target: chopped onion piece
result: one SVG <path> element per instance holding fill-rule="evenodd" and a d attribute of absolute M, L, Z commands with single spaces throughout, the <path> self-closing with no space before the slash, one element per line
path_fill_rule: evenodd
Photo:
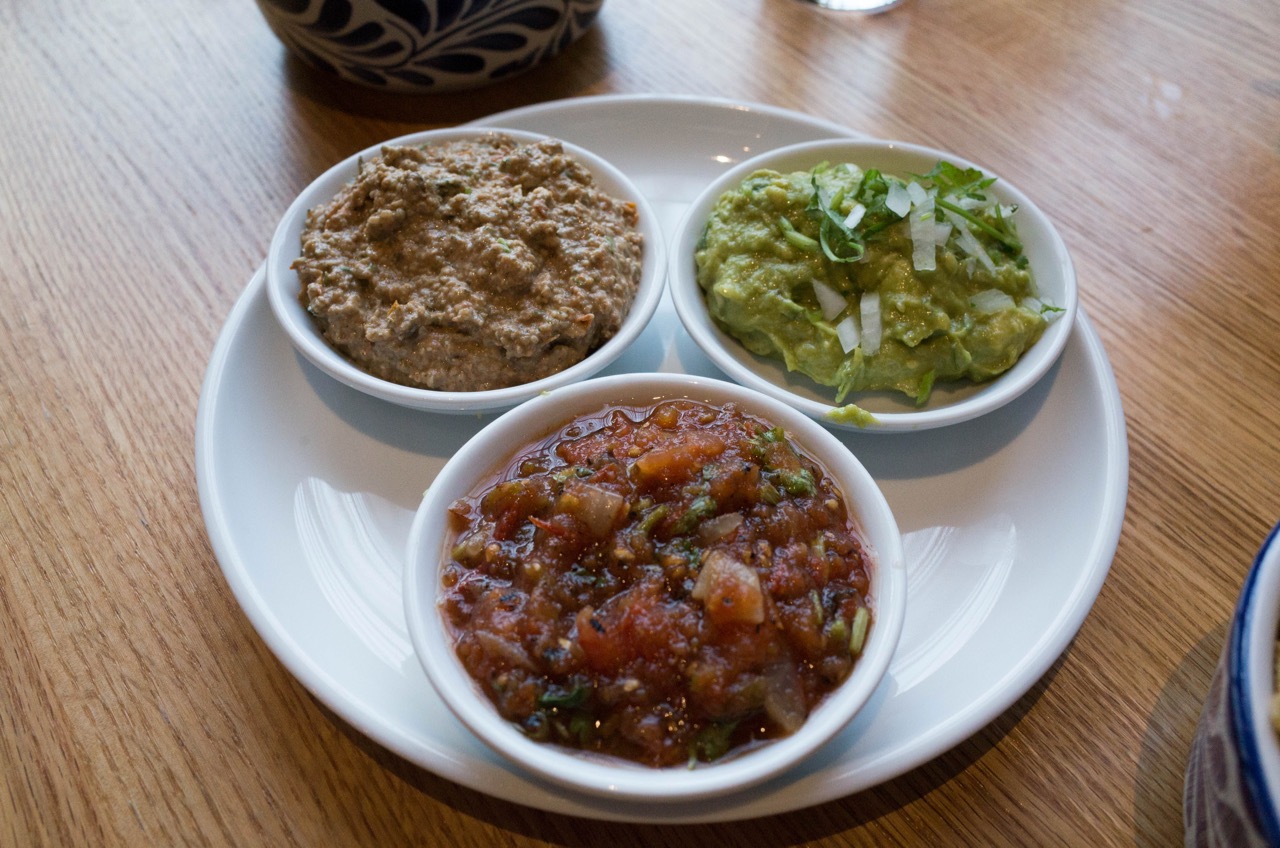
<path fill-rule="evenodd" d="M 926 237 L 923 232 L 913 228 L 913 254 L 912 258 L 913 266 L 917 271 L 931 271 L 936 270 L 936 246 L 931 237 Z"/>
<path fill-rule="evenodd" d="M 851 314 L 842 319 L 835 327 L 836 333 L 842 347 L 843 352 L 847 354 L 857 348 L 860 342 L 860 334 L 855 317 Z"/>
<path fill-rule="evenodd" d="M 915 269 L 921 271 L 936 270 L 937 264 L 936 254 L 938 246 L 945 244 L 951 230 L 951 225 L 936 222 L 936 190 L 932 189 L 927 190 L 917 182 L 913 181 L 906 185 L 905 189 L 913 204 L 913 209 L 909 218 L 909 234 L 913 244 L 912 264 Z"/>
<path fill-rule="evenodd" d="M 614 525 L 627 511 L 627 502 L 622 495 L 585 482 L 572 480 L 567 483 L 558 503 L 560 509 L 572 515 L 583 523 L 594 537 L 602 537 L 608 534 Z"/>
<path fill-rule="evenodd" d="M 905 188 L 912 203 L 918 207 L 924 206 L 926 203 L 933 206 L 931 196 L 922 185 L 915 181 L 910 181 Z"/>
<path fill-rule="evenodd" d="M 860 203 L 855 204 L 846 218 L 844 222 L 845 227 L 851 230 L 857 227 L 866 213 L 866 207 Z"/>
<path fill-rule="evenodd" d="M 900 217 L 906 217 L 910 210 L 912 204 L 911 195 L 903 184 L 895 180 L 889 180 L 888 189 L 885 202 L 888 209 Z"/>
<path fill-rule="evenodd" d="M 982 199 L 970 197 L 962 197 L 951 200 L 953 203 L 964 210 L 987 209 L 997 205 L 994 196 L 988 195 Z"/>
<path fill-rule="evenodd" d="M 798 672 L 787 662 L 778 662 L 771 665 L 764 675 L 765 688 L 764 707 L 767 715 L 786 733 L 793 733 L 803 724 L 807 715 L 807 707 L 802 694 L 802 686 Z"/>
<path fill-rule="evenodd" d="M 744 518 L 741 512 L 733 512 L 716 516 L 703 522 L 698 528 L 699 540 L 708 545 L 728 536 L 744 522 Z"/>
<path fill-rule="evenodd" d="M 936 225 L 934 202 L 932 197 L 925 196 L 923 203 L 917 203 L 909 218 L 910 237 L 913 243 L 912 264 L 917 271 L 930 271 L 936 269 L 936 249 L 938 245 L 938 229 Z M 909 187 L 918 187 L 918 183 L 911 183 Z"/>
<path fill-rule="evenodd" d="M 980 313 L 992 313 L 1014 308 L 1016 305 L 1014 299 L 1008 294 L 998 289 L 993 288 L 979 292 L 970 297 L 970 306 Z"/>
<path fill-rule="evenodd" d="M 812 282 L 813 289 L 825 320 L 830 321 L 834 320 L 848 305 L 846 298 L 832 287 L 815 278 Z"/>
<path fill-rule="evenodd" d="M 1032 311 L 1042 316 L 1046 321 L 1046 323 L 1052 323 L 1057 320 L 1063 313 L 1062 309 L 1055 308 L 1050 304 L 1045 302 L 1038 297 L 1034 296 L 1027 296 L 1020 301 L 1019 306 L 1024 309 Z"/>
<path fill-rule="evenodd" d="M 977 239 L 970 228 L 968 222 L 961 216 L 947 209 L 943 209 L 944 215 L 958 230 L 957 245 L 967 254 L 975 258 L 990 272 L 995 272 L 995 264 L 985 249 Z"/>
<path fill-rule="evenodd" d="M 868 355 L 873 355 L 877 353 L 881 345 L 882 329 L 880 296 L 878 292 L 868 292 L 863 294 L 860 305 L 862 337 L 861 342 L 864 353 Z"/>
<path fill-rule="evenodd" d="M 709 553 L 690 594 L 694 599 L 702 601 L 709 617 L 717 625 L 738 623 L 759 624 L 764 621 L 764 601 L 758 573 L 749 566 L 718 548 Z"/>

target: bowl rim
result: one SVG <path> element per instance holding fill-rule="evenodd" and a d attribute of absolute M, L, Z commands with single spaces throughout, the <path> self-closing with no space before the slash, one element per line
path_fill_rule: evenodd
<path fill-rule="evenodd" d="M 1280 844 L 1280 744 L 1270 720 L 1270 706 L 1276 685 L 1277 629 L 1280 624 L 1280 524 L 1276 524 L 1270 531 L 1254 559 L 1238 600 L 1228 648 L 1228 698 L 1233 735 L 1237 740 L 1245 788 L 1258 823 L 1270 844 Z"/>
<path fill-rule="evenodd" d="M 886 433 L 918 431 L 960 423 L 998 409 L 1025 393 L 1059 361 L 1078 314 L 1078 287 L 1075 269 L 1065 243 L 1049 217 L 1020 189 L 991 170 L 953 153 L 909 142 L 873 138 L 835 137 L 783 146 L 742 161 L 709 184 L 690 205 L 675 230 L 668 251 L 668 286 L 675 309 L 690 336 L 713 363 L 733 380 L 791 404 L 829 425 L 863 432 Z M 829 401 L 817 400 L 780 384 L 777 370 L 782 364 L 766 365 L 715 324 L 709 315 L 693 269 L 692 255 L 710 209 L 723 192 L 738 185 L 746 177 L 759 169 L 800 170 L 838 157 L 866 166 L 877 166 L 886 159 L 915 159 L 932 163 L 944 159 L 958 166 L 977 168 L 988 176 L 997 178 L 991 190 L 1005 202 L 1019 206 L 1019 229 L 1026 242 L 1027 229 L 1033 229 L 1044 248 L 1027 257 L 1036 265 L 1037 284 L 1041 286 L 1050 275 L 1061 280 L 1061 302 L 1051 303 L 1063 310 L 1012 369 L 985 383 L 961 388 L 963 395 L 956 401 L 903 412 L 871 412 L 874 421 L 863 426 L 829 417 L 838 407 Z M 832 391 L 799 374 L 816 391 Z M 938 386 L 931 402 L 936 402 L 944 387 Z M 760 371 L 772 367 L 774 376 Z M 856 395 L 847 402 L 858 403 Z M 904 170 L 888 166 L 884 170 Z"/>
<path fill-rule="evenodd" d="M 666 279 L 665 243 L 656 214 L 644 194 L 619 168 L 593 151 L 552 136 L 521 130 L 477 125 L 414 132 L 379 142 L 338 161 L 309 183 L 290 203 L 273 232 L 266 259 L 266 285 L 271 311 L 299 354 L 327 375 L 363 393 L 406 407 L 444 413 L 484 412 L 510 408 L 540 393 L 587 378 L 614 362 L 645 329 L 661 301 Z M 479 391 L 439 391 L 402 385 L 373 376 L 346 359 L 325 341 L 297 297 L 299 282 L 290 265 L 300 252 L 299 239 L 308 209 L 327 202 L 354 177 L 361 162 L 376 157 L 385 146 L 410 146 L 489 137 L 505 135 L 525 143 L 552 139 L 590 170 L 598 188 L 610 195 L 637 205 L 638 229 L 644 239 L 641 276 L 633 302 L 615 334 L 581 361 L 547 377 L 515 386 Z"/>
<path fill-rule="evenodd" d="M 643 801 L 689 800 L 727 794 L 761 782 L 792 767 L 844 729 L 868 705 L 883 682 L 905 619 L 906 579 L 901 534 L 881 490 L 857 458 L 829 430 L 773 399 L 724 380 L 670 373 L 631 373 L 596 378 L 543 395 L 493 420 L 448 461 L 424 495 L 410 526 L 404 580 L 406 622 L 414 649 L 434 689 L 452 713 L 481 741 L 516 765 L 565 787 L 591 795 Z M 514 443 L 521 447 L 578 415 L 621 403 L 650 403 L 679 396 L 714 403 L 737 402 L 743 410 L 781 426 L 835 478 L 856 517 L 875 562 L 871 580 L 875 619 L 865 650 L 849 679 L 820 703 L 797 733 L 726 761 L 693 769 L 678 767 L 658 769 L 616 761 L 609 765 L 592 757 L 531 741 L 499 716 L 457 660 L 436 605 L 440 551 L 446 537 L 444 510 L 455 497 L 471 490 L 504 462 Z"/>

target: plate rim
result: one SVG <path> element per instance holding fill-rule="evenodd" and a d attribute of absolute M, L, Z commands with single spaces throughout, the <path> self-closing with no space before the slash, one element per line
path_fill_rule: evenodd
<path fill-rule="evenodd" d="M 1060 609 L 1054 628 L 1041 634 L 1035 650 L 1024 654 L 1022 662 L 1005 672 L 1000 685 L 969 705 L 966 712 L 925 735 L 933 745 L 914 744 L 907 757 L 897 748 L 860 767 L 861 781 L 840 781 L 833 792 L 804 797 L 797 803 L 778 803 L 777 787 L 725 798 L 727 805 L 695 810 L 619 802 L 594 805 L 589 799 L 548 794 L 541 800 L 515 796 L 481 784 L 468 763 L 388 723 L 370 719 L 370 703 L 365 697 L 342 686 L 302 652 L 278 618 L 265 605 L 231 539 L 217 499 L 218 483 L 213 468 L 212 424 L 226 367 L 241 326 L 259 298 L 266 307 L 261 266 L 234 304 L 220 332 L 201 386 L 195 429 L 196 474 L 200 505 L 214 555 L 242 611 L 275 656 L 296 679 L 344 720 L 372 740 L 428 771 L 480 792 L 545 811 L 597 819 L 650 823 L 683 823 L 729 821 L 788 812 L 854 794 L 918 767 L 960 744 L 1018 701 L 1065 651 L 1093 607 L 1113 561 L 1124 522 L 1128 490 L 1129 452 L 1124 414 L 1115 377 L 1100 340 L 1081 307 L 1071 334 L 1082 337 L 1091 379 L 1100 385 L 1106 459 L 1104 523 L 1096 529 L 1085 574 L 1092 579 L 1076 581 L 1071 602 Z M 779 120 L 856 136 L 858 132 L 797 111 L 741 101 L 685 95 L 626 94 L 583 97 L 531 105 L 481 118 L 477 124 L 643 103 L 648 106 L 676 105 L 761 113 Z"/>

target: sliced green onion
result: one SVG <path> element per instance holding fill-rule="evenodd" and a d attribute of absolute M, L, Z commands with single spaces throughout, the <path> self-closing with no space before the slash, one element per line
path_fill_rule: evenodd
<path fill-rule="evenodd" d="M 820 243 L 812 238 L 799 232 L 786 216 L 779 216 L 779 225 L 787 242 L 798 249 L 808 252 L 818 252 Z"/>
<path fill-rule="evenodd" d="M 570 709 L 582 706 L 586 701 L 590 693 L 589 687 L 583 684 L 577 684 L 569 689 L 554 684 L 536 698 L 539 706 Z"/>
<path fill-rule="evenodd" d="M 850 646 L 851 655 L 857 656 L 862 652 L 864 645 L 870 621 L 870 613 L 866 607 L 859 607 L 854 616 L 851 627 Z"/>

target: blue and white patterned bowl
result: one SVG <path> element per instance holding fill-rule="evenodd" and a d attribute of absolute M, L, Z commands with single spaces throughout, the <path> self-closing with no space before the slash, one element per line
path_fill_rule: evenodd
<path fill-rule="evenodd" d="M 1258 554 L 1242 588 L 1228 636 L 1195 737 L 1188 766 L 1184 796 L 1185 844 L 1189 846 L 1219 846 L 1228 847 L 1280 845 L 1280 739 L 1272 726 L 1269 712 L 1276 686 L 1277 631 L 1280 627 L 1280 525 L 1273 529 Z"/>
<path fill-rule="evenodd" d="M 528 69 L 558 53 L 581 36 L 595 19 L 604 0 L 255 0 L 271 29 L 292 52 L 308 63 L 353 82 L 387 90 L 421 92 L 445 92 L 491 84 Z"/>

